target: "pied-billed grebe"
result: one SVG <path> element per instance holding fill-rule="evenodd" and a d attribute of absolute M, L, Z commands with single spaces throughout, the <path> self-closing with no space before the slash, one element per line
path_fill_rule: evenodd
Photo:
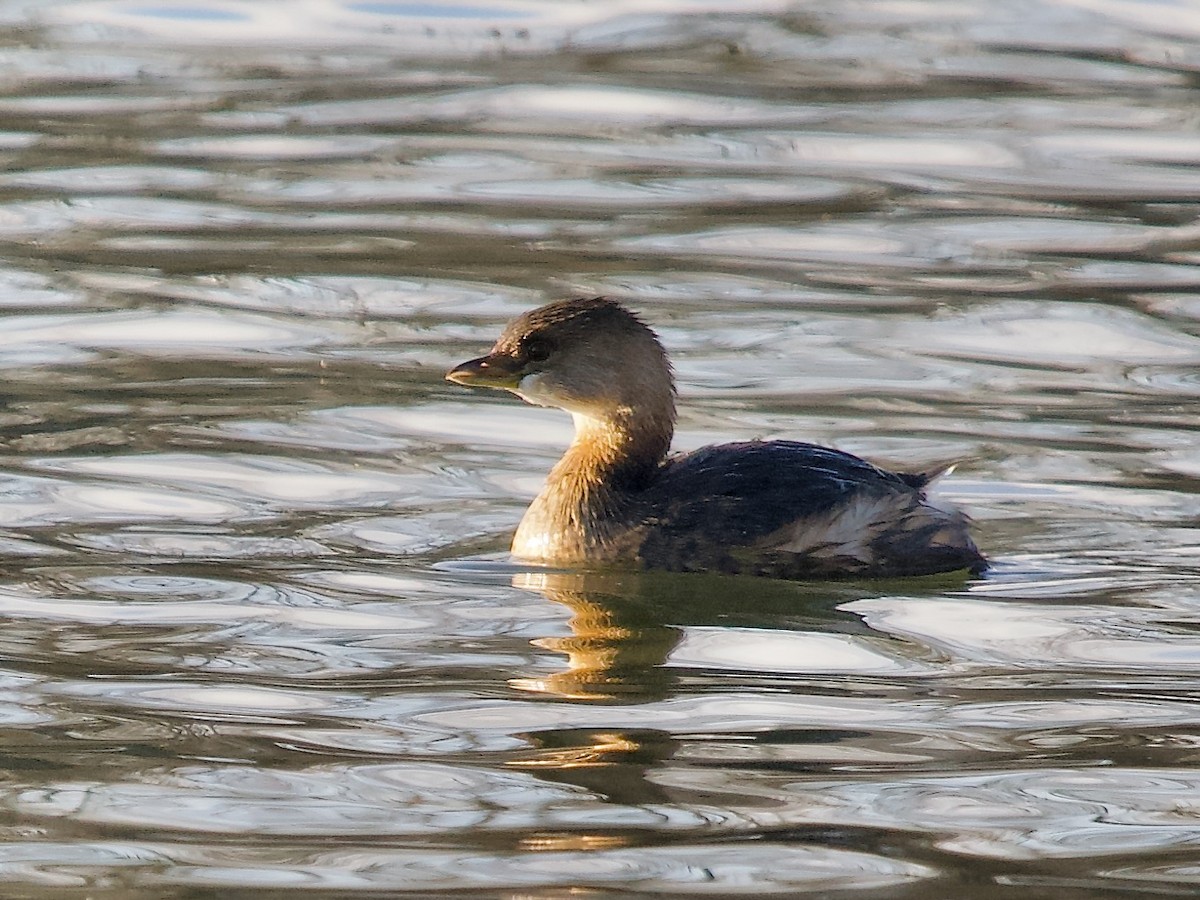
<path fill-rule="evenodd" d="M 573 414 L 576 437 L 521 520 L 511 545 L 514 556 L 525 561 L 564 566 L 619 565 L 656 569 L 737 573 L 785 578 L 880 577 L 983 569 L 987 565 L 968 533 L 965 515 L 930 502 L 923 493 L 933 474 L 892 474 L 848 453 L 794 441 L 746 442 L 707 447 L 685 455 L 667 456 L 675 424 L 675 391 L 670 363 L 654 332 L 623 306 L 606 298 L 557 301 L 523 314 L 508 325 L 487 355 L 464 363 L 447 372 L 447 379 L 463 385 L 505 389 L 535 405 L 561 408 Z"/>

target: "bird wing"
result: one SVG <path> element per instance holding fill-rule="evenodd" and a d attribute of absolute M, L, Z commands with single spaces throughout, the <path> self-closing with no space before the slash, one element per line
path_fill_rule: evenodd
<path fill-rule="evenodd" d="M 772 574 L 776 568 L 811 564 L 815 571 L 821 569 L 820 554 L 839 559 L 838 568 L 845 568 L 846 544 L 860 544 L 876 535 L 881 522 L 893 523 L 921 504 L 921 480 L 890 473 L 850 454 L 802 442 L 776 441 L 718 445 L 669 460 L 652 486 L 643 493 L 646 513 L 640 556 L 650 566 L 683 570 L 705 568 Z"/>

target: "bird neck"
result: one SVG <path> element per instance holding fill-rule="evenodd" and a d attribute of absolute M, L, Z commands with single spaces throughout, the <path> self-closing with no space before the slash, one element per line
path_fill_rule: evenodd
<path fill-rule="evenodd" d="M 673 408 L 667 415 L 648 415 L 644 412 L 623 409 L 600 418 L 572 412 L 575 428 L 574 440 L 549 477 L 548 481 L 577 474 L 616 489 L 639 489 L 667 455 L 673 434 L 674 420 Z"/>
<path fill-rule="evenodd" d="M 668 451 L 673 431 L 674 409 L 672 403 L 659 415 L 648 415 L 645 411 L 621 410 L 600 418 L 574 412 L 575 440 L 549 474 L 544 487 L 525 514 L 513 541 L 512 553 L 521 558 L 562 564 L 603 561 L 622 552 L 617 542 L 636 517 L 636 494 L 652 480 Z"/>

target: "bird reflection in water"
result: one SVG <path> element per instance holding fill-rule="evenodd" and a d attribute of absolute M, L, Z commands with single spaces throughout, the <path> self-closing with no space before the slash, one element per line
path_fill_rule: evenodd
<path fill-rule="evenodd" d="M 566 670 L 542 677 L 511 679 L 510 684 L 518 689 L 576 700 L 605 701 L 646 701 L 668 696 L 677 676 L 664 664 L 684 634 L 680 628 L 667 624 L 653 607 L 632 602 L 627 594 L 631 578 L 575 573 L 532 572 L 516 575 L 514 586 L 538 592 L 569 609 L 572 614 L 569 637 L 543 637 L 533 641 L 536 646 L 567 656 Z"/>
<path fill-rule="evenodd" d="M 669 656 L 683 638 L 687 627 L 757 628 L 871 634 L 857 616 L 836 609 L 845 602 L 878 593 L 876 589 L 851 583 L 810 584 L 740 577 L 623 572 L 571 572 L 539 570 L 518 573 L 512 580 L 515 587 L 534 591 L 571 610 L 570 636 L 538 638 L 535 645 L 567 656 L 567 669 L 550 675 L 512 679 L 509 684 L 519 689 L 579 701 L 627 703 L 657 701 L 673 694 L 688 670 L 669 666 Z"/>
<path fill-rule="evenodd" d="M 847 584 L 810 585 L 754 578 L 648 573 L 583 573 L 532 571 L 514 576 L 514 586 L 537 592 L 571 610 L 570 635 L 534 639 L 534 645 L 566 656 L 566 667 L 552 674 L 511 679 L 511 687 L 568 701 L 626 706 L 661 701 L 686 692 L 690 669 L 669 662 L 689 626 L 762 627 L 869 634 L 857 616 L 836 609 L 840 604 L 874 592 Z M 703 739 L 700 735 L 679 735 L 655 728 L 551 728 L 520 735 L 531 747 L 508 761 L 510 766 L 529 770 L 550 781 L 573 784 L 620 803 L 674 802 L 646 773 L 674 755 L 682 742 Z"/>

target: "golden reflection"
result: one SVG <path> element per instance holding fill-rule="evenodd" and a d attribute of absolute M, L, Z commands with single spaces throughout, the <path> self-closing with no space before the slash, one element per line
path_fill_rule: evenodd
<path fill-rule="evenodd" d="M 529 572 L 514 576 L 514 586 L 536 591 L 571 610 L 570 636 L 534 639 L 534 645 L 566 656 L 566 669 L 552 675 L 511 679 L 510 684 L 517 689 L 577 700 L 605 701 L 661 698 L 673 680 L 670 671 L 664 668 L 670 653 L 682 637 L 682 632 L 655 617 L 652 610 L 631 601 L 629 594 L 636 576 L 606 575 L 583 573 Z"/>
<path fill-rule="evenodd" d="M 537 852 L 570 851 L 585 851 L 617 849 L 630 846 L 634 843 L 631 837 L 618 834 L 583 834 L 562 833 L 558 834 L 534 834 L 523 837 L 518 843 L 518 849 Z"/>
<path fill-rule="evenodd" d="M 570 636 L 537 638 L 534 645 L 566 656 L 566 668 L 553 674 L 510 679 L 510 685 L 518 689 L 577 701 L 608 702 L 645 702 L 670 696 L 684 671 L 669 667 L 669 658 L 689 625 L 754 625 L 765 616 L 776 617 L 784 611 L 793 627 L 814 626 L 822 630 L 853 630 L 860 627 L 857 618 L 836 612 L 837 604 L 865 595 L 863 589 L 852 586 L 812 586 L 761 579 L 654 573 L 593 573 L 534 571 L 520 573 L 513 578 L 514 586 L 539 593 L 571 610 Z"/>
<path fill-rule="evenodd" d="M 874 592 L 860 585 L 809 585 L 765 579 L 662 573 L 581 573 L 538 571 L 515 575 L 514 586 L 533 591 L 570 609 L 570 636 L 535 638 L 534 645 L 565 655 L 565 668 L 551 674 L 511 679 L 514 688 L 573 702 L 628 704 L 660 701 L 682 692 L 688 669 L 670 665 L 670 658 L 689 626 L 769 626 L 828 631 L 866 631 L 858 617 L 838 611 L 839 604 Z M 520 735 L 530 747 L 507 762 L 509 766 L 527 770 L 546 780 L 572 784 L 618 802 L 640 803 L 669 800 L 668 792 L 645 775 L 675 753 L 679 741 L 667 731 L 600 728 L 552 728 Z M 546 841 L 590 841 L 592 837 L 546 837 Z"/>
<path fill-rule="evenodd" d="M 530 745 L 530 749 L 506 762 L 509 767 L 525 770 L 549 782 L 568 784 L 621 804 L 640 805 L 650 802 L 669 802 L 670 791 L 654 783 L 646 775 L 675 754 L 680 743 L 666 732 L 649 729 L 630 729 L 626 731 L 575 729 L 545 729 L 520 735 Z"/>
<path fill-rule="evenodd" d="M 640 750 L 642 746 L 638 741 L 620 733 L 594 733 L 589 735 L 593 743 L 572 747 L 557 749 L 546 748 L 536 756 L 519 760 L 515 763 L 518 767 L 530 769 L 545 768 L 562 769 L 610 764 L 615 757 L 631 755 Z"/>

